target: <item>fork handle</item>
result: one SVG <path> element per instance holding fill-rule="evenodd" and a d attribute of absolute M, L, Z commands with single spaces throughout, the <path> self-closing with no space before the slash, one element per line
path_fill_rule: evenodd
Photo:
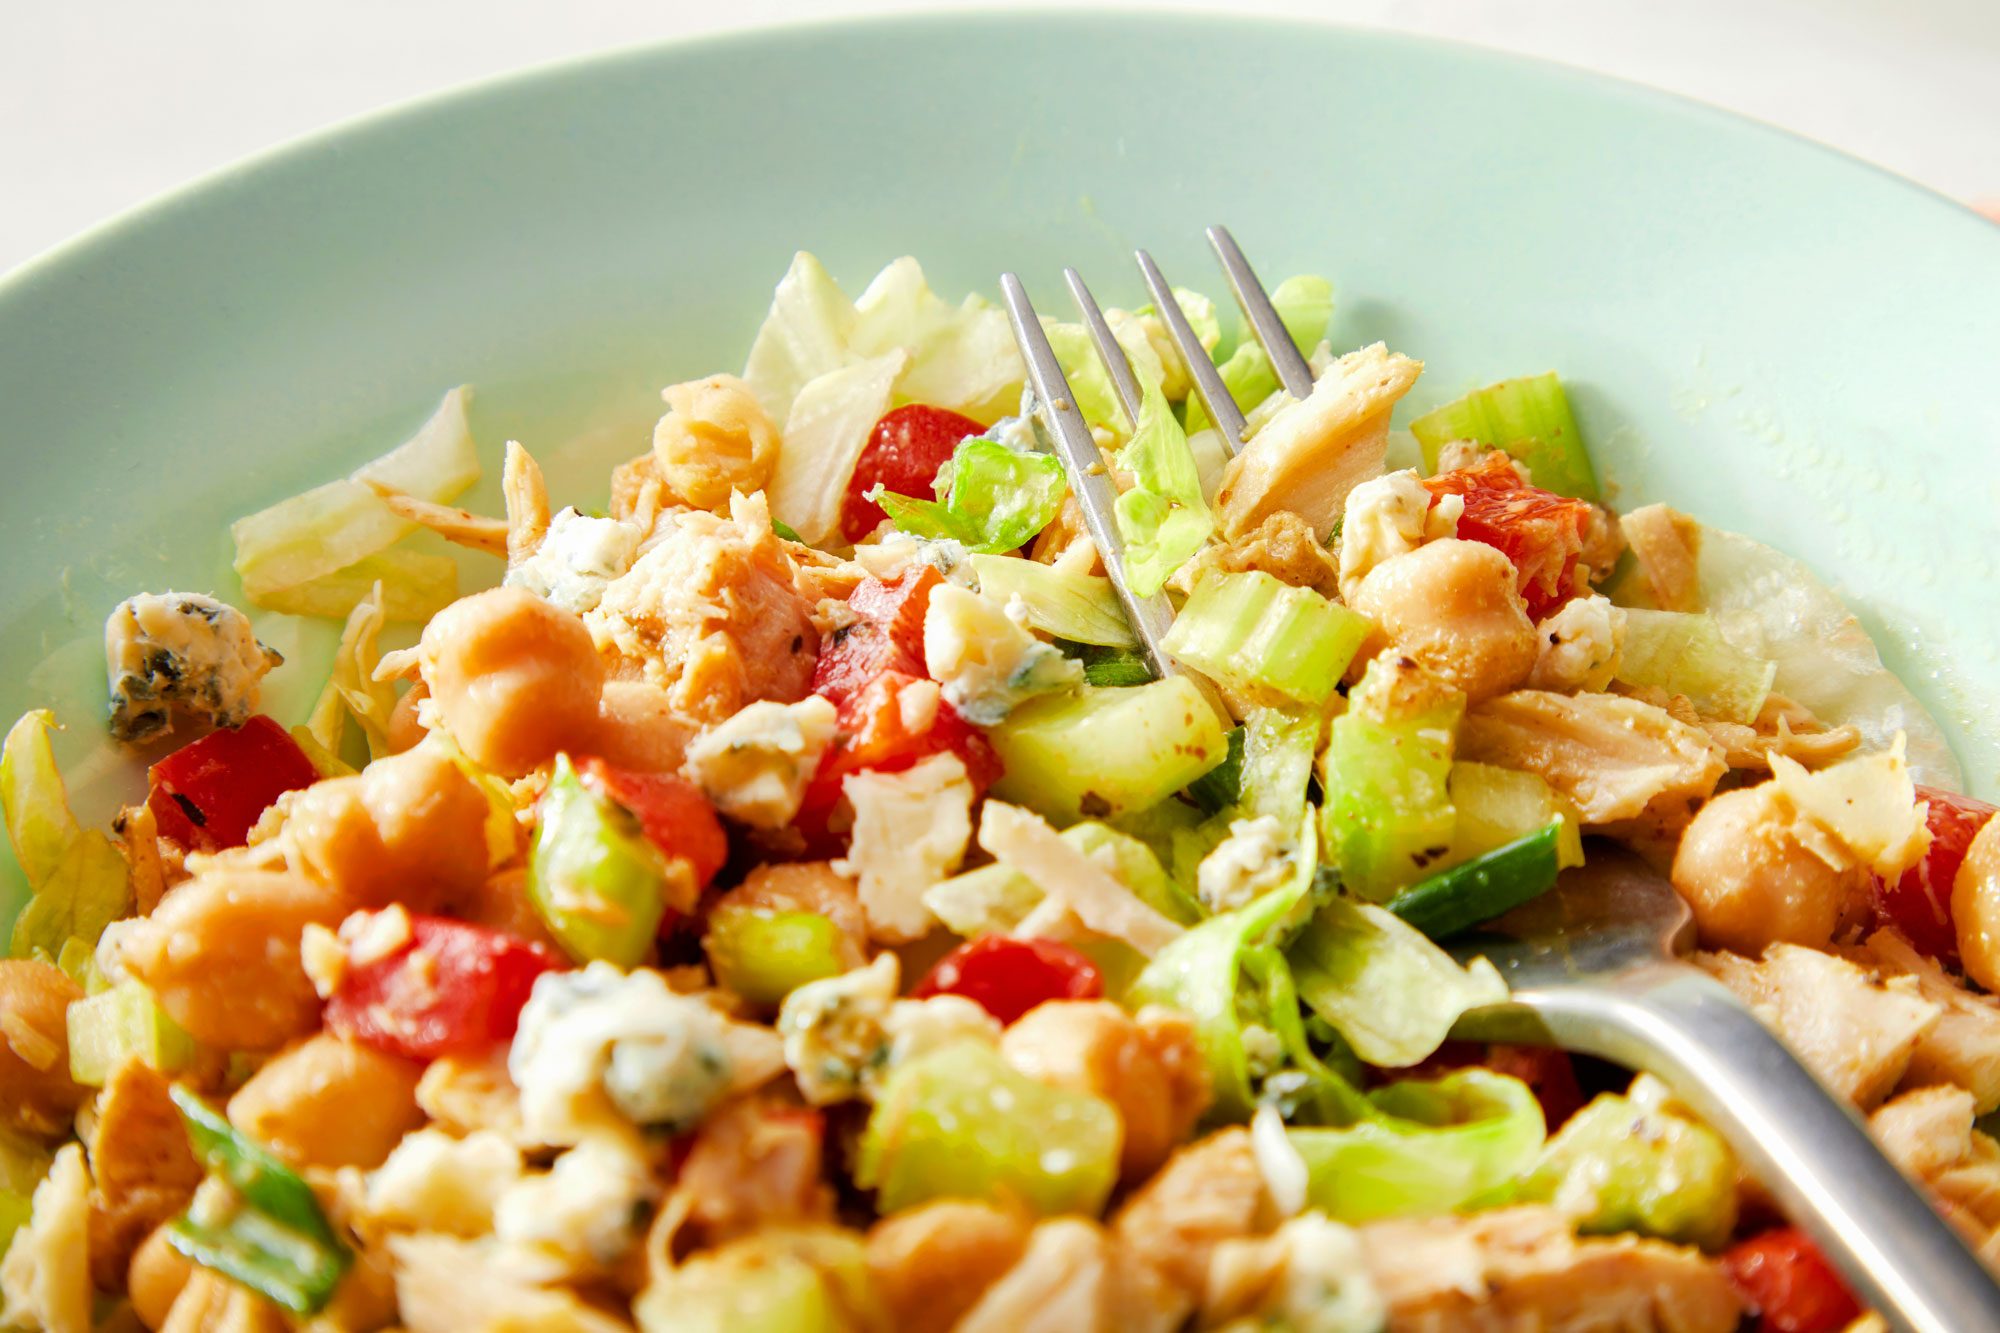
<path fill-rule="evenodd" d="M 1627 975 L 1616 988 L 1555 987 L 1517 991 L 1511 1003 L 1471 1017 L 1480 1034 L 1535 1044 L 1553 1044 L 1656 1074 L 1723 1136 L 1868 1304 L 1903 1333 L 1966 1333 L 2000 1329 L 2000 1285 L 1907 1177 L 1887 1159 L 1854 1113 L 1830 1092 L 1723 985 L 1687 964 L 1665 963 Z"/>

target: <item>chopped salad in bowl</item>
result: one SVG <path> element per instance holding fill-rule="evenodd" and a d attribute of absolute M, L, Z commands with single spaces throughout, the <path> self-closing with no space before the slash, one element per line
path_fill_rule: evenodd
<path fill-rule="evenodd" d="M 1334 354 L 1329 282 L 1298 276 L 1273 296 L 1317 380 L 1302 400 L 1200 294 L 1177 295 L 1250 424 L 1232 459 L 1151 308 L 1108 314 L 1144 394 L 1128 420 L 1082 326 L 1047 327 L 1116 482 L 1127 579 L 1179 608 L 1167 649 L 1199 678 L 1151 675 L 1035 416 L 1004 313 L 976 296 L 951 305 L 903 258 L 852 300 L 804 253 L 782 280 L 743 370 L 669 386 L 654 437 L 611 475 L 603 510 L 555 509 L 529 446 L 505 444 L 502 515 L 453 506 L 483 470 L 458 388 L 410 440 L 360 469 L 233 525 L 242 606 L 200 592 L 137 592 L 105 624 L 111 735 L 151 757 L 147 796 L 101 831 L 73 816 L 40 710 L 15 722 L 0 757 L 6 827 L 32 892 L 0 967 L 0 1324 L 29 1329 L 604 1330 L 1619 1329 L 1842 1329 L 1863 1311 L 1712 1133 L 1659 1082 L 1546 1050 L 1451 1041 L 1459 1017 L 1506 994 L 1491 965 L 1459 965 L 1438 943 L 1532 900 L 1609 837 L 1662 867 L 1694 912 L 1705 967 L 1764 1016 L 1990 1257 L 2000 1238 L 2000 1034 L 2000 821 L 1960 786 L 1949 747 L 1837 598 L 1796 560 L 1662 504 L 1612 509 L 1556 373 L 1500 381 L 1390 430 L 1423 364 L 1379 344 Z M 270 612 L 341 622 L 332 672 L 307 716 L 260 712 L 260 683 L 291 666 L 257 637 Z M 438 538 L 491 558 L 490 586 L 466 593 Z"/>

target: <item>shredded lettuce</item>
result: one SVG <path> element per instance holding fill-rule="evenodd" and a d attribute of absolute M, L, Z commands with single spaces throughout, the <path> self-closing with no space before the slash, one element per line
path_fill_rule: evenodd
<path fill-rule="evenodd" d="M 1271 299 L 1292 341 L 1301 352 L 1309 354 L 1326 337 L 1334 308 L 1333 286 L 1329 280 L 1320 275 L 1295 275 L 1284 280 L 1271 292 Z"/>
<path fill-rule="evenodd" d="M 94 945 L 106 926 L 126 913 L 132 903 L 125 859 L 104 833 L 84 829 L 73 816 L 48 736 L 55 720 L 48 710 L 34 710 L 19 718 L 0 745 L 0 801 L 10 842 L 32 895 L 14 923 L 10 952 L 14 956 L 44 956 L 53 962 L 72 937 Z"/>
<path fill-rule="evenodd" d="M 898 398 L 953 410 L 990 425 L 1017 402 L 1025 373 L 1005 312 L 974 295 L 955 308 L 932 292 L 916 259 L 903 257 L 884 267 L 854 304 L 856 318 L 846 345 L 858 357 L 873 357 L 901 347 L 911 358 L 896 386 Z"/>
<path fill-rule="evenodd" d="M 375 587 L 350 613 L 337 650 L 329 679 L 305 726 L 323 753 L 338 758 L 344 749 L 347 717 L 351 715 L 363 732 L 371 761 L 388 753 L 388 725 L 397 699 L 392 682 L 374 680 L 373 673 L 380 657 L 379 636 L 385 620 L 380 586 Z"/>
<path fill-rule="evenodd" d="M 960 442 L 949 463 L 948 498 L 942 501 L 903 496 L 876 487 L 870 494 L 900 531 L 927 538 L 956 540 L 976 554 L 995 555 L 1022 547 L 1055 518 L 1068 491 L 1061 462 L 1050 454 L 1020 451 L 982 436 Z"/>
<path fill-rule="evenodd" d="M 1334 306 L 1331 282 L 1317 275 L 1296 275 L 1283 280 L 1271 294 L 1272 302 L 1294 343 L 1302 354 L 1310 354 L 1326 334 Z M 1267 353 L 1247 332 L 1218 367 L 1218 373 L 1239 409 L 1247 414 L 1282 389 L 1277 373 Z M 1212 425 L 1198 398 L 1190 398 L 1187 407 L 1186 431 L 1191 436 Z"/>
<path fill-rule="evenodd" d="M 1028 627 L 1074 643 L 1117 648 L 1135 648 L 1138 642 L 1107 577 L 1060 569 L 1040 562 L 994 554 L 973 555 L 971 563 L 982 594 L 1011 609 L 1016 597 Z"/>
<path fill-rule="evenodd" d="M 767 493 L 772 518 L 787 524 L 807 543 L 816 544 L 840 540 L 839 517 L 849 481 L 874 426 L 891 405 L 893 386 L 908 361 L 907 352 L 895 348 L 885 354 L 821 373 L 798 389 L 784 420 L 782 442 Z"/>
<path fill-rule="evenodd" d="M 481 471 L 466 415 L 471 389 L 461 386 L 447 393 L 432 416 L 408 441 L 357 470 L 351 477 L 323 485 L 238 520 L 230 527 L 235 546 L 234 566 L 252 602 L 272 606 L 276 597 L 295 605 L 340 605 L 337 614 L 344 614 L 353 601 L 341 605 L 336 592 L 305 589 L 316 581 L 341 575 L 339 586 L 359 597 L 374 580 L 364 574 L 343 574 L 349 567 L 376 555 L 416 529 L 416 523 L 395 514 L 363 483 L 372 480 L 425 500 L 443 503 L 458 497 L 478 479 Z"/>
<path fill-rule="evenodd" d="M 1128 425 L 1105 366 L 1087 329 L 1080 324 L 1067 324 L 1044 321 L 1044 331 L 1061 366 L 1073 400 L 1087 422 L 1124 434 Z M 1128 351 L 1128 357 L 1141 356 L 1136 345 Z M 1135 374 L 1142 362 L 1134 360 Z"/>
<path fill-rule="evenodd" d="M 785 423 L 801 390 L 808 383 L 850 364 L 848 341 L 858 321 L 856 308 L 814 255 L 800 251 L 775 289 L 770 309 L 753 342 L 742 377 L 774 423 Z"/>
<path fill-rule="evenodd" d="M 447 555 L 393 547 L 376 553 L 336 571 L 296 586 L 267 592 L 257 597 L 257 604 L 267 609 L 293 615 L 339 618 L 349 614 L 373 589 L 379 588 L 383 612 L 389 621 L 424 622 L 458 598 L 458 565 Z"/>
<path fill-rule="evenodd" d="M 1119 496 L 1115 509 L 1116 521 L 1126 544 L 1125 571 L 1133 590 L 1142 597 L 1157 593 L 1171 575 L 1206 542 L 1216 527 L 1203 495 L 1200 477 L 1187 441 L 1157 383 L 1142 382 L 1143 399 L 1139 423 L 1130 440 L 1117 452 L 1116 466 L 1133 474 L 1134 485 Z"/>
<path fill-rule="evenodd" d="M 1708 614 L 1632 609 L 1626 611 L 1627 630 L 1615 677 L 1630 684 L 1654 686 L 1684 696 L 1706 715 L 1746 724 L 1753 722 L 1764 704 L 1776 672 L 1776 662 L 1741 651 L 1722 636 L 1713 618 Z"/>

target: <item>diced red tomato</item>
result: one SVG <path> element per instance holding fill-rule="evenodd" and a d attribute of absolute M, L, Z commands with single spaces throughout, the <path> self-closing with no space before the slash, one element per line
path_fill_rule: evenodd
<path fill-rule="evenodd" d="M 885 673 L 898 673 L 915 677 L 925 676 L 922 628 L 931 593 L 942 580 L 936 568 L 927 567 L 887 584 L 873 578 L 863 579 L 847 601 L 857 620 L 828 637 L 816 661 L 811 689 L 839 705 Z"/>
<path fill-rule="evenodd" d="M 942 958 L 912 992 L 918 998 L 951 993 L 977 1002 L 1005 1026 L 1046 1001 L 1095 999 L 1103 994 L 1102 976 L 1091 960 L 1074 948 L 1056 941 L 989 935 L 966 943 Z"/>
<path fill-rule="evenodd" d="M 1721 1266 L 1744 1300 L 1759 1313 L 1757 1327 L 1765 1333 L 1836 1333 L 1861 1315 L 1861 1305 L 1811 1240 L 1798 1230 L 1788 1227 L 1771 1230 L 1732 1247 L 1721 1256 Z"/>
<path fill-rule="evenodd" d="M 695 784 L 673 774 L 636 772 L 611 766 L 600 759 L 590 756 L 576 762 L 582 780 L 632 813 L 647 836 L 666 856 L 686 862 L 696 893 L 707 886 L 728 859 L 728 837 L 710 801 Z"/>
<path fill-rule="evenodd" d="M 319 780 L 319 772 L 284 728 L 267 716 L 255 714 L 241 728 L 217 730 L 173 752 L 150 767 L 148 806 L 154 813 L 160 833 L 187 848 L 209 852 L 245 845 L 250 828 L 282 792 L 309 786 Z"/>
<path fill-rule="evenodd" d="M 856 542 L 876 528 L 887 517 L 881 506 L 863 497 L 878 484 L 895 493 L 929 499 L 934 493 L 934 482 L 939 470 L 965 438 L 982 434 L 986 428 L 972 419 L 950 411 L 914 403 L 888 412 L 876 423 L 851 476 L 841 512 L 841 530 L 847 541 Z"/>
<path fill-rule="evenodd" d="M 1538 621 L 1576 593 L 1576 566 L 1589 516 L 1589 504 L 1522 483 L 1505 455 L 1494 452 L 1473 465 L 1426 479 L 1423 484 L 1431 492 L 1433 508 L 1444 495 L 1461 495 L 1466 508 L 1457 525 L 1458 537 L 1494 546 L 1516 566 L 1518 585 L 1531 618 Z"/>
<path fill-rule="evenodd" d="M 1933 839 L 1923 859 L 1892 885 L 1876 879 L 1873 886 L 1877 918 L 1896 928 L 1920 951 L 1950 966 L 1958 966 L 1959 954 L 1951 907 L 1953 883 L 1972 841 L 1997 810 L 1993 805 L 1954 793 L 1919 785 L 1916 795 L 1928 803 L 1927 824 Z"/>
<path fill-rule="evenodd" d="M 403 947 L 382 958 L 349 965 L 325 1008 L 325 1025 L 338 1034 L 400 1056 L 420 1060 L 481 1049 L 511 1039 L 536 978 L 558 963 L 542 948 L 501 931 L 441 917 L 412 916 L 410 939 Z"/>
<path fill-rule="evenodd" d="M 1382 1083 L 1410 1079 L 1435 1079 L 1459 1069 L 1478 1066 L 1522 1080 L 1532 1091 L 1541 1105 L 1548 1131 L 1554 1133 L 1585 1103 L 1570 1055 L 1557 1048 L 1453 1040 L 1444 1042 L 1432 1055 L 1413 1067 L 1382 1071 L 1377 1076 Z"/>
<path fill-rule="evenodd" d="M 921 676 L 887 671 L 839 704 L 835 738 L 809 782 L 796 823 L 811 838 L 824 831 L 826 819 L 840 800 L 842 783 L 848 775 L 865 770 L 899 772 L 937 753 L 954 752 L 964 764 L 975 789 L 982 793 L 1001 773 L 1000 759 L 982 733 L 939 697 L 935 685 Z"/>

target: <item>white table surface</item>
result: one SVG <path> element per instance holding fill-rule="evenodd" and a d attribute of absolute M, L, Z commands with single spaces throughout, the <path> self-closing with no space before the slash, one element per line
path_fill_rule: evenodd
<path fill-rule="evenodd" d="M 588 52 L 684 34 L 849 14 L 956 7 L 946 0 L 311 0 L 5 0 L 0 6 L 0 272 L 149 196 L 312 129 L 468 81 Z M 1810 135 L 1962 199 L 2000 198 L 2000 0 L 1251 0 L 1231 7 L 1441 35 L 1573 63 L 1690 95 Z"/>

